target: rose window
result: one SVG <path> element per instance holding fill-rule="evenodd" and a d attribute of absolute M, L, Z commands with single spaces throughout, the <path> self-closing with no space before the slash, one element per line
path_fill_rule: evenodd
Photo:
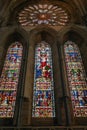
<path fill-rule="evenodd" d="M 40 4 L 36 5 L 29 6 L 31 5 L 29 5 L 19 12 L 18 17 L 18 22 L 23 26 L 33 25 L 31 26 L 41 24 L 56 25 L 54 26 L 58 25 L 63 25 L 61 26 L 66 25 L 67 25 L 69 21 L 69 15 L 67 11 L 61 7 L 57 6 L 59 5 L 55 5 L 49 4 L 50 5 L 44 4 Z"/>

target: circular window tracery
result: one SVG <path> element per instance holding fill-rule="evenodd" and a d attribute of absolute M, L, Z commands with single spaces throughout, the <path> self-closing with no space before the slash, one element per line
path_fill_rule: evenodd
<path fill-rule="evenodd" d="M 67 24 L 69 21 L 69 16 L 67 11 L 61 7 L 57 6 L 59 5 L 45 4 L 37 4 L 39 5 L 34 5 L 30 6 L 30 5 L 26 7 L 21 11 L 19 12 L 18 17 L 18 22 L 23 26 L 33 25 L 31 26 L 41 24 L 56 25 L 54 26 L 59 25 L 60 25 L 64 26 L 62 25 L 67 25 Z"/>

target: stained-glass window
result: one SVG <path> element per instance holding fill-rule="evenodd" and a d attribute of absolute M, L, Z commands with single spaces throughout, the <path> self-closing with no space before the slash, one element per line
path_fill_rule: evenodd
<path fill-rule="evenodd" d="M 52 57 L 51 48 L 49 44 L 43 41 L 37 45 L 35 51 L 35 64 L 34 79 L 34 83 L 33 100 L 33 107 L 32 116 L 35 117 L 55 117 L 55 111 L 54 94 L 54 89 L 53 76 L 52 61 Z"/>
<path fill-rule="evenodd" d="M 63 26 L 68 24 L 68 23 L 70 19 L 69 12 L 68 14 L 67 10 L 62 7 L 61 7 L 57 5 L 52 4 L 48 4 L 42 3 L 44 4 L 40 4 L 32 5 L 33 6 L 29 5 L 19 12 L 17 18 L 18 22 L 23 26 L 32 26 L 40 24 L 46 24 L 54 26 L 59 25 Z"/>
<path fill-rule="evenodd" d="M 13 118 L 14 114 L 16 100 L 17 92 L 18 81 L 19 77 L 21 62 L 22 58 L 22 54 L 23 48 L 21 44 L 22 43 L 17 42 L 13 42 L 15 43 L 12 43 L 10 47 L 8 49 L 5 60 L 4 65 L 2 71 L 2 73 L 0 79 L 0 118 Z"/>
<path fill-rule="evenodd" d="M 64 46 L 65 59 L 67 72 L 68 78 L 69 87 L 71 96 L 72 103 L 73 109 L 74 117 L 87 117 L 87 88 L 86 77 L 84 68 L 80 52 L 78 47 L 75 43 L 71 41 L 67 41 Z"/>

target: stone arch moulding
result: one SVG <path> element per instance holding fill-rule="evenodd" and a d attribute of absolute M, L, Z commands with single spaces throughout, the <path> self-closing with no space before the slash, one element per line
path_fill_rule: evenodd
<path fill-rule="evenodd" d="M 30 31 L 30 36 L 29 36 L 31 40 L 32 36 L 35 37 L 36 37 L 36 35 L 40 34 L 42 32 L 46 32 L 47 33 L 46 36 L 47 34 L 51 36 L 49 37 L 53 37 L 54 42 L 57 42 L 58 37 L 57 36 L 57 31 L 55 31 L 55 30 L 51 28 L 46 25 L 40 25 L 38 26 L 34 29 Z"/>
<path fill-rule="evenodd" d="M 1 38 L 1 41 L 2 43 L 1 43 L 4 46 L 4 44 L 6 44 L 7 43 L 8 46 L 8 43 L 7 42 L 9 42 L 9 40 L 11 40 L 11 35 L 13 40 L 15 40 L 15 37 L 17 40 L 21 40 L 21 42 L 24 42 L 22 44 L 25 44 L 25 46 L 28 46 L 28 33 L 25 30 L 19 27 L 17 28 L 17 27 L 10 27 L 5 30 L 4 32 L 2 32 L 3 37 Z M 14 34 L 16 35 L 14 36 Z M 26 44 L 25 44 L 26 43 Z"/>
<path fill-rule="evenodd" d="M 3 71 L 3 68 L 5 60 L 7 53 L 7 49 L 8 51 L 9 45 L 10 47 L 12 43 L 18 42 L 22 45 L 23 49 L 21 63 L 19 75 L 17 89 L 17 94 L 16 98 L 15 107 L 14 116 L 11 118 L 0 118 L 0 123 L 1 121 L 0 125 L 8 125 L 6 126 L 11 125 L 19 125 L 20 121 L 21 112 L 22 102 L 23 104 L 24 89 L 25 76 L 26 68 L 27 56 L 28 50 L 27 52 L 28 44 L 28 43 L 26 39 L 25 40 L 25 36 L 22 36 L 24 35 L 18 32 L 20 31 L 15 30 L 17 31 L 10 32 L 4 36 L 5 37 L 5 41 L 3 37 L 2 42 L 3 41 L 2 43 L 4 52 L 3 50 L 3 54 L 4 53 L 2 58 L 3 64 L 2 63 L 1 67 Z"/>
<path fill-rule="evenodd" d="M 67 33 L 71 32 L 75 32 L 76 35 L 78 35 L 78 40 L 80 36 L 80 40 L 81 38 L 85 43 L 87 41 L 86 38 L 87 32 L 85 28 L 78 27 L 77 25 L 73 24 L 69 24 L 69 26 L 66 26 L 61 29 L 58 33 L 58 36 L 60 37 L 60 41 L 61 45 L 64 41 L 63 40 L 65 35 L 67 35 Z"/>
<path fill-rule="evenodd" d="M 61 48 L 62 58 L 64 62 L 64 64 L 62 66 L 63 69 L 65 74 L 64 73 L 65 77 L 64 75 L 63 77 L 65 81 L 64 89 L 66 96 L 67 94 L 68 99 L 66 103 L 67 104 L 68 114 L 69 112 L 68 117 L 68 121 L 69 119 L 71 123 L 72 121 L 71 125 L 72 123 L 77 124 L 86 124 L 87 120 L 87 119 L 86 115 L 84 118 L 86 119 L 83 119 L 83 117 L 84 113 L 81 117 L 81 114 L 80 117 L 73 115 L 76 113 L 74 113 L 72 108 L 71 110 L 72 106 L 71 95 L 71 91 L 69 87 L 68 88 L 69 84 L 69 81 L 67 77 L 68 77 L 68 75 L 66 71 L 67 71 L 66 63 L 65 56 L 66 58 L 64 51 L 64 43 L 67 43 L 65 42 L 70 41 L 76 44 L 76 45 L 79 49 L 78 50 L 79 52 L 80 50 L 79 55 L 81 55 L 82 62 L 81 63 L 84 71 L 86 71 L 87 62 L 85 62 L 85 58 L 83 57 L 86 57 L 87 59 L 85 48 L 87 49 L 85 46 L 86 45 L 85 43 L 85 39 L 83 35 L 85 34 L 79 34 L 82 33 L 77 31 L 81 29 L 72 29 L 72 27 L 70 31 L 69 29 L 66 33 L 64 32 L 62 39 L 62 46 Z M 78 90 L 76 85 L 75 87 L 76 87 L 77 90 L 75 90 L 79 93 L 80 92 L 79 88 Z M 86 80 L 86 73 L 84 72 L 85 77 L 84 75 L 85 82 Z M 83 111 L 81 107 L 78 108 L 82 110 L 79 110 L 82 112 Z M 85 91 L 83 86 L 82 90 L 83 89 L 82 91 Z M 80 101 L 82 99 L 79 99 L 79 103 Z M 73 92 L 74 94 L 74 89 Z M 81 31 L 83 31 L 82 29 Z M 80 62 L 79 63 L 80 65 Z"/>
<path fill-rule="evenodd" d="M 29 98 L 29 111 L 28 120 L 28 124 L 37 125 L 41 125 L 58 124 L 58 125 L 62 123 L 66 123 L 64 122 L 62 122 L 61 110 L 60 105 L 62 104 L 58 103 L 61 101 L 59 99 L 62 97 L 61 82 L 60 70 L 59 61 L 58 63 L 59 57 L 57 47 L 58 41 L 57 32 L 54 30 L 50 28 L 45 26 L 41 26 L 40 28 L 40 26 L 35 29 L 30 31 L 29 38 L 29 48 L 28 61 L 32 61 L 30 62 L 28 62 L 27 67 L 26 79 L 25 84 L 26 88 L 25 89 L 25 97 Z M 56 112 L 56 118 L 46 118 L 46 120 L 45 120 L 41 118 L 36 118 L 36 120 L 33 116 L 32 118 L 32 101 L 33 97 L 32 95 L 33 91 L 34 75 L 34 71 L 35 55 L 35 46 L 39 43 L 42 41 L 46 41 L 45 42 L 49 43 L 50 47 L 51 45 L 52 52 L 52 56 L 53 62 L 52 60 L 53 66 L 53 75 L 55 76 L 53 76 L 55 84 L 54 86 L 55 88 L 54 87 L 55 91 L 54 89 L 55 96 Z M 38 122 L 40 121 L 41 123 Z M 59 73 L 56 73 L 57 72 Z"/>

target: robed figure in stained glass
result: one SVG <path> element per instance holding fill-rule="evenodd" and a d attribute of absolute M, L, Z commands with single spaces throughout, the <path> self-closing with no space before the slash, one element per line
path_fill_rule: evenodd
<path fill-rule="evenodd" d="M 36 48 L 35 49 L 35 63 L 34 80 L 34 84 L 33 101 L 33 109 L 32 116 L 35 117 L 55 117 L 55 112 L 54 95 L 54 89 L 53 78 L 52 61 L 52 57 L 51 48 L 49 44 L 43 41 L 41 43 L 37 44 Z"/>

